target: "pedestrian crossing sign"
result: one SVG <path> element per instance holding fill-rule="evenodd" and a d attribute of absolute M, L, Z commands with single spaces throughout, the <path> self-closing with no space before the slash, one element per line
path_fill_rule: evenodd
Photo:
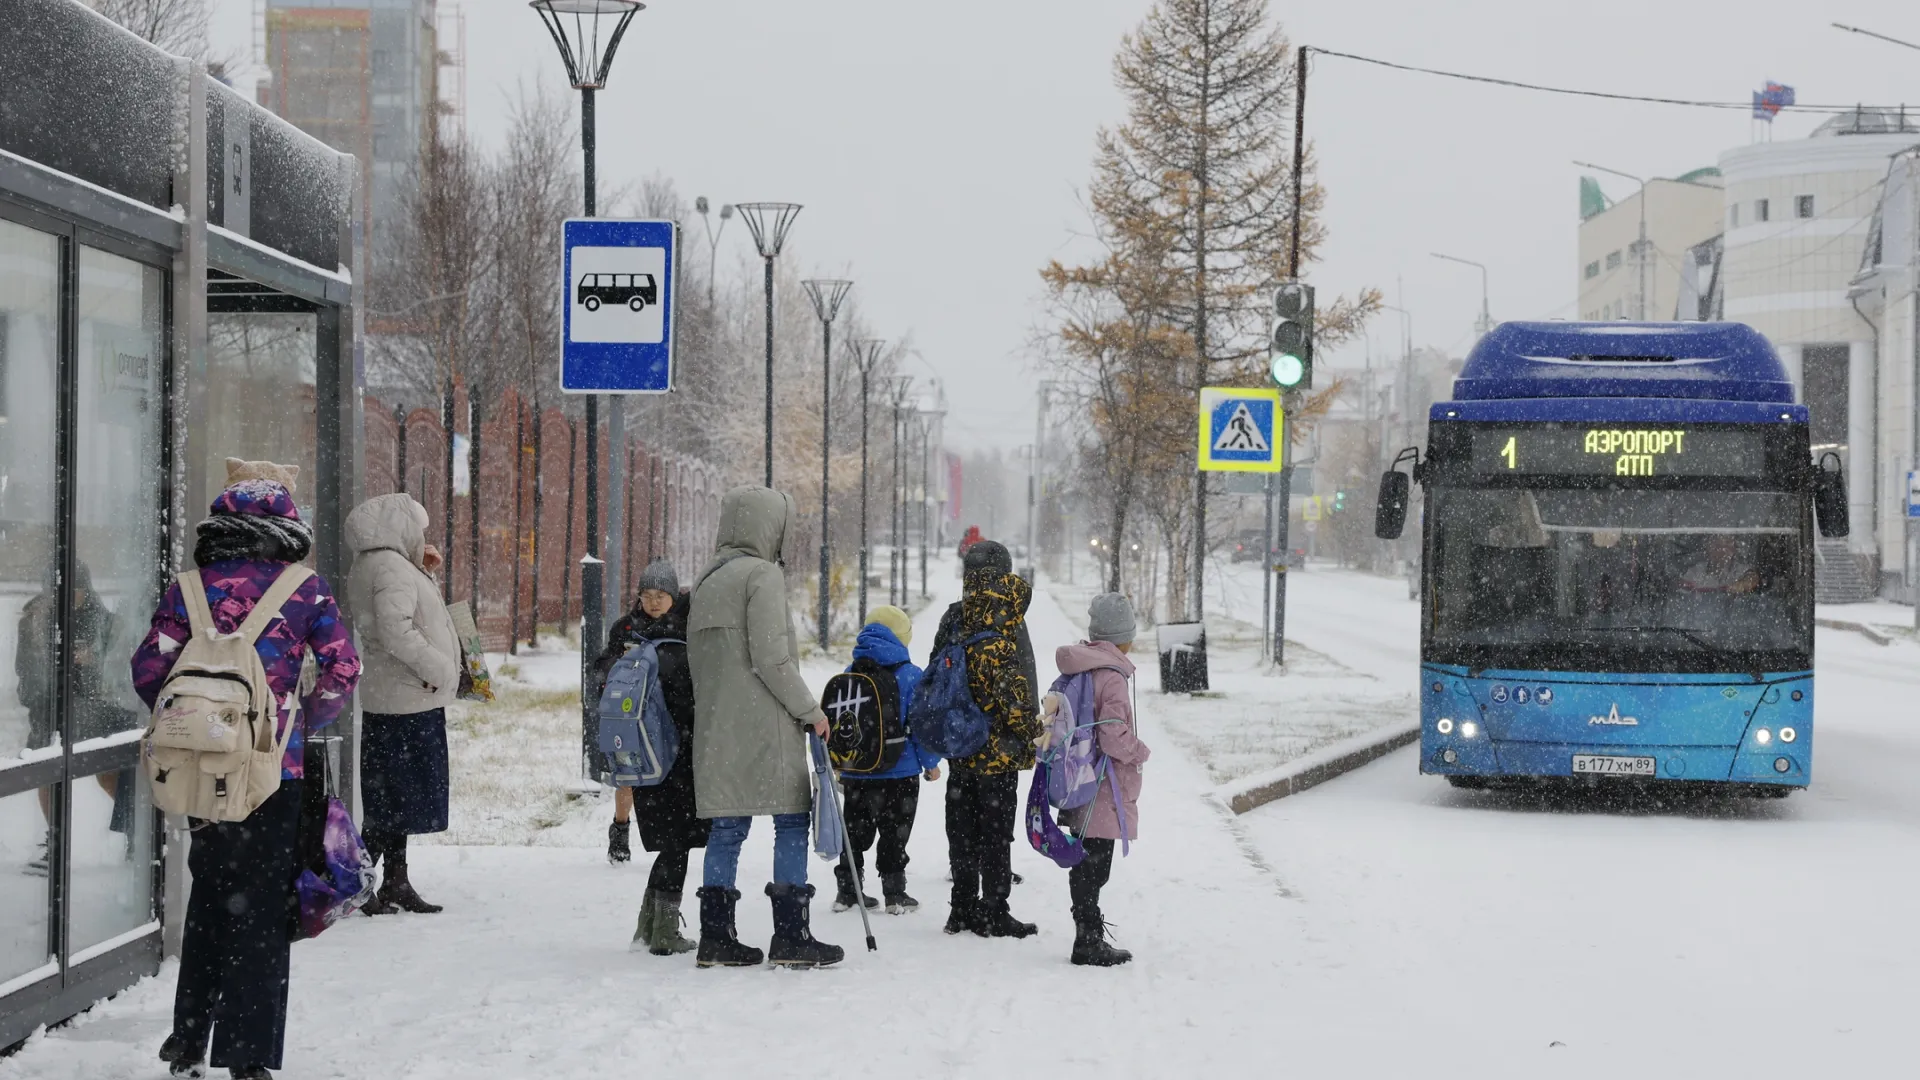
<path fill-rule="evenodd" d="M 1210 387 L 1201 389 L 1199 405 L 1199 468 L 1204 471 L 1251 472 L 1277 472 L 1283 468 L 1284 419 L 1279 390 L 1272 388 L 1230 388 Z"/>

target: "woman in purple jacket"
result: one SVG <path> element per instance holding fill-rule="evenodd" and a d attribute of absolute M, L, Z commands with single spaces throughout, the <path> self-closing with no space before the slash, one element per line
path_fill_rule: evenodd
<path fill-rule="evenodd" d="M 270 1069 L 280 1068 L 284 1041 L 290 957 L 289 925 L 301 801 L 305 736 L 335 721 L 359 678 L 360 661 L 327 582 L 315 574 L 300 586 L 257 640 L 256 647 L 279 706 L 276 735 L 297 718 L 298 726 L 289 734 L 279 790 L 241 822 L 194 822 L 188 859 L 192 876 L 171 1034 L 159 1052 L 175 1077 L 204 1075 L 210 1033 L 217 1032 L 211 1065 L 229 1068 L 235 1080 L 271 1080 Z M 218 632 L 234 633 L 285 567 L 306 560 L 312 546 L 312 530 L 300 517 L 292 496 L 298 467 L 227 459 L 228 486 L 212 504 L 210 516 L 198 525 L 194 556 Z M 160 600 L 148 634 L 131 659 L 134 687 L 150 709 L 190 634 L 190 621 L 177 581 Z M 310 652 L 317 664 L 318 680 L 293 714 L 303 660 Z"/>

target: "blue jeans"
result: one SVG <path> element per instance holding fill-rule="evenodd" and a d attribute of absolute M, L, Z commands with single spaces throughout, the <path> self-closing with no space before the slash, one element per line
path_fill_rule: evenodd
<path fill-rule="evenodd" d="M 703 860 L 703 885 L 711 887 L 733 888 L 736 881 L 740 852 L 753 821 L 752 817 L 718 817 L 711 820 L 711 829 Z M 807 883 L 807 857 L 809 846 L 810 813 L 773 814 L 775 834 L 774 847 L 774 879 L 776 883 L 803 885 Z"/>

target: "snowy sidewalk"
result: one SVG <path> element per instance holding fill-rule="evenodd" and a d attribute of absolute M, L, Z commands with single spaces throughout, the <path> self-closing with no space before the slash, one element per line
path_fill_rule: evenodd
<path fill-rule="evenodd" d="M 1370 1007 L 1360 994 L 1300 986 L 1302 908 L 1251 858 L 1225 814 L 1203 797 L 1210 779 L 1163 736 L 1150 712 L 1141 725 L 1155 749 L 1142 806 L 1143 838 L 1117 865 L 1103 905 L 1136 962 L 1114 971 L 1072 968 L 1066 875 L 1017 840 L 1014 912 L 1041 925 L 1039 936 L 1023 941 L 945 937 L 944 781 L 925 786 L 908 877 L 924 909 L 911 917 L 876 916 L 879 953 L 861 952 L 858 916 L 815 904 L 816 934 L 850 949 L 845 965 L 823 972 L 696 970 L 691 957 L 659 958 L 626 952 L 648 858 L 611 868 L 597 848 L 420 847 L 415 856 L 414 880 L 449 909 L 442 916 L 353 919 L 294 949 L 286 1077 L 401 1078 L 596 1077 L 640 1065 L 661 1076 L 980 1076 L 1039 1070 L 1050 1076 L 1174 1076 L 1220 1067 L 1237 1074 L 1277 1064 L 1284 1032 L 1304 1028 L 1338 1044 L 1371 1038 Z M 168 1028 L 172 967 L 64 1029 L 36 1038 L 0 1068 L 5 1080 L 148 1078 L 163 1074 L 152 1056 Z M 770 874 L 770 829 L 759 821 L 740 870 L 742 938 L 763 944 L 772 927 L 760 885 Z M 1052 648 L 1079 636 L 1059 606 L 1042 593 L 1030 617 L 1043 680 L 1053 678 Z M 916 620 L 916 645 L 929 646 L 942 605 L 936 602 Z M 831 882 L 830 869 L 815 860 L 814 881 Z"/>

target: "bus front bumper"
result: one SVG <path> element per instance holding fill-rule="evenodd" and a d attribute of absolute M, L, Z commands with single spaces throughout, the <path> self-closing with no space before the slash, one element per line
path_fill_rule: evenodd
<path fill-rule="evenodd" d="M 1809 781 L 1811 744 L 1775 745 L 1766 748 L 1686 745 L 1636 745 L 1495 741 L 1476 729 L 1470 736 L 1458 728 L 1443 735 L 1430 723 L 1422 727 L 1421 772 L 1451 776 L 1621 779 L 1672 781 L 1714 781 L 1806 787 Z"/>

